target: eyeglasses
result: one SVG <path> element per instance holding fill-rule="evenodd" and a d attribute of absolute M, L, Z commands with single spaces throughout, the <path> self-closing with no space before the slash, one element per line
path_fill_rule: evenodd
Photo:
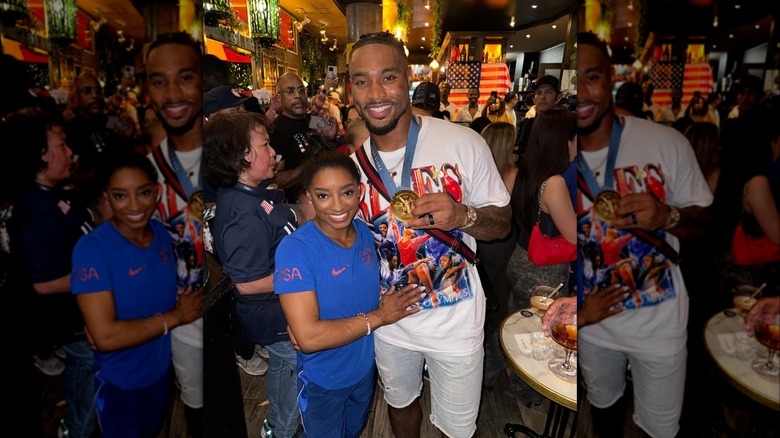
<path fill-rule="evenodd" d="M 306 89 L 302 86 L 301 86 L 297 88 L 290 87 L 282 89 L 281 92 L 291 96 L 295 94 L 296 92 L 300 94 L 305 96 L 306 94 Z"/>

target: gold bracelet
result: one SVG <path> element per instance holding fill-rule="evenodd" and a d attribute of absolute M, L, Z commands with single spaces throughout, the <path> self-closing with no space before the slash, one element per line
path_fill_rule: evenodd
<path fill-rule="evenodd" d="M 367 315 L 364 313 L 358 313 L 358 316 L 362 316 L 366 322 L 367 330 L 366 336 L 370 335 L 372 330 L 371 331 L 371 326 Z"/>

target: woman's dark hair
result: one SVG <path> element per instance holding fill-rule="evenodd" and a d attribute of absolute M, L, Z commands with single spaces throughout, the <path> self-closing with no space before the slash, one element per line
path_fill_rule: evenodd
<path fill-rule="evenodd" d="M 516 223 L 529 234 L 535 222 L 539 206 L 538 200 L 541 184 L 552 176 L 563 173 L 569 164 L 569 158 L 568 141 L 573 140 L 576 134 L 576 116 L 568 110 L 561 108 L 554 108 L 538 114 L 531 130 L 525 153 L 518 163 L 518 173 L 512 191 L 511 201 L 513 214 L 516 219 Z"/>
<path fill-rule="evenodd" d="M 491 120 L 484 116 L 480 116 L 475 118 L 469 123 L 469 127 L 473 130 L 479 134 L 481 134 L 482 130 L 490 124 Z"/>
<path fill-rule="evenodd" d="M 263 115 L 252 112 L 229 112 L 227 113 L 216 113 L 204 124 L 203 143 L 203 164 L 205 171 L 205 181 L 215 188 L 222 187 L 230 188 L 237 183 L 239 174 L 249 167 L 250 163 L 245 159 L 245 155 L 251 150 L 251 132 L 260 126 L 270 134 L 274 126 Z"/>
<path fill-rule="evenodd" d="M 326 149 L 306 159 L 298 182 L 305 188 L 308 189 L 312 183 L 316 175 L 321 171 L 328 168 L 333 168 L 342 169 L 346 171 L 354 178 L 356 182 L 360 182 L 360 173 L 356 163 L 346 155 L 334 149 Z"/>
<path fill-rule="evenodd" d="M 48 149 L 48 132 L 57 127 L 64 129 L 64 122 L 60 116 L 56 114 L 30 108 L 16 111 L 8 116 L 2 127 L 2 135 L 3 143 L 12 147 L 6 148 L 5 157 L 4 173 L 18 176 L 20 170 L 22 175 L 22 181 L 26 183 L 34 181 L 38 172 L 47 168 L 47 164 L 42 157 Z"/>
<path fill-rule="evenodd" d="M 156 184 L 158 180 L 158 174 L 150 159 L 132 150 L 122 149 L 107 151 L 101 159 L 101 166 L 99 170 L 97 181 L 101 190 L 105 190 L 112 176 L 118 171 L 122 169 L 138 169 L 144 172 L 152 183 Z"/>

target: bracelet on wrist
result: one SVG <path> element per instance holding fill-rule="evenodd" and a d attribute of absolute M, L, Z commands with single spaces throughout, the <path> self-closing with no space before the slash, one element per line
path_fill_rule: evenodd
<path fill-rule="evenodd" d="M 364 319 L 367 327 L 367 331 L 366 336 L 370 335 L 372 330 L 371 327 L 368 317 L 366 314 L 361 312 L 362 313 L 358 313 L 358 316 L 362 316 Z"/>
<path fill-rule="evenodd" d="M 161 318 L 163 325 L 164 329 L 163 336 L 167 335 L 169 333 L 169 329 L 167 323 L 167 321 L 163 313 L 156 313 L 155 316 L 157 316 Z"/>

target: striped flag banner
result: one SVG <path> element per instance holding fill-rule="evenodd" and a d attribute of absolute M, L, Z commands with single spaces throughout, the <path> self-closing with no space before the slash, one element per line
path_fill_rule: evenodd
<path fill-rule="evenodd" d="M 450 102 L 457 106 L 468 106 L 467 92 L 469 87 L 478 87 L 480 91 L 479 104 L 484 106 L 492 91 L 496 91 L 503 99 L 503 95 L 511 90 L 511 82 L 507 65 L 503 63 L 485 64 L 478 61 L 457 61 L 451 63 L 448 72 L 447 80 L 451 87 Z"/>
<path fill-rule="evenodd" d="M 670 64 L 656 64 L 651 67 L 650 78 L 655 87 L 652 99 L 652 101 L 662 107 L 671 106 L 671 90 L 677 87 L 681 88 L 683 92 L 682 103 L 683 107 L 687 106 L 695 91 L 699 91 L 702 97 L 706 98 L 708 93 L 712 92 L 715 88 L 711 66 L 705 63 L 699 64 L 692 64 L 672 63 Z"/>

